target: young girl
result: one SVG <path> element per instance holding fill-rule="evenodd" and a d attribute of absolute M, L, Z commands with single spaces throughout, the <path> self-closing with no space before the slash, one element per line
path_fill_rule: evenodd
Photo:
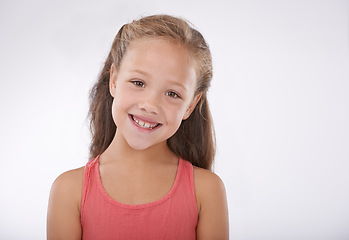
<path fill-rule="evenodd" d="M 90 152 L 90 160 L 84 167 L 66 172 L 59 176 L 54 183 L 51 190 L 48 210 L 47 231 L 48 239 L 174 239 L 178 240 L 191 239 L 228 239 L 228 213 L 224 186 L 220 178 L 210 171 L 214 156 L 214 132 L 206 95 L 212 76 L 212 68 L 211 53 L 202 35 L 184 20 L 166 15 L 155 15 L 146 17 L 124 25 L 118 32 L 97 83 L 93 87 L 90 98 L 90 110 L 92 137 Z"/>

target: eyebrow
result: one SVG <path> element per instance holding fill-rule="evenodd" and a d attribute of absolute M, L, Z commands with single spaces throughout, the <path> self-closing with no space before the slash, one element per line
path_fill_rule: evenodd
<path fill-rule="evenodd" d="M 135 69 L 130 70 L 131 73 L 135 72 L 136 73 L 138 73 L 147 77 L 151 77 L 149 76 L 151 75 L 146 72 L 141 70 Z M 169 79 L 169 81 L 170 83 L 182 88 L 183 90 L 187 91 L 186 87 L 183 85 L 177 82 L 173 81 Z"/>
<path fill-rule="evenodd" d="M 129 71 L 132 73 L 134 72 L 147 76 L 151 76 L 149 74 L 141 70 L 135 69 Z"/>

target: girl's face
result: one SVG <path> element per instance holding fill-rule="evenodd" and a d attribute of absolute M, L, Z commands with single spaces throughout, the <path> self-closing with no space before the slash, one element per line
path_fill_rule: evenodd
<path fill-rule="evenodd" d="M 117 127 L 116 138 L 123 137 L 130 147 L 137 150 L 143 150 L 155 145 L 163 143 L 175 133 L 179 127 L 182 120 L 188 118 L 198 102 L 200 95 L 194 96 L 197 76 L 194 63 L 188 56 L 184 48 L 180 45 L 167 40 L 142 39 L 131 43 L 128 47 L 120 65 L 119 69 L 111 68 L 110 89 L 111 94 L 114 98 L 112 108 L 112 116 Z"/>

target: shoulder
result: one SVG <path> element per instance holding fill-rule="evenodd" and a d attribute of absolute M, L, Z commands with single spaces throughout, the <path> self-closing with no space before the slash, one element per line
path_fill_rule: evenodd
<path fill-rule="evenodd" d="M 225 187 L 223 182 L 219 176 L 212 172 L 208 170 L 193 166 L 194 170 L 193 172 L 194 176 L 195 189 L 198 206 L 199 210 L 200 210 L 202 206 L 200 206 L 211 199 L 207 199 L 209 198 L 225 198 Z"/>
<path fill-rule="evenodd" d="M 83 177 L 83 174 L 85 167 L 81 167 L 79 168 L 67 171 L 61 174 L 56 178 L 55 182 L 68 181 L 69 181 Z"/>
<path fill-rule="evenodd" d="M 79 168 L 75 169 L 65 172 L 58 176 L 52 185 L 50 195 L 50 200 L 58 199 L 62 200 L 69 201 L 75 201 L 76 204 L 78 204 L 78 208 L 80 208 L 81 194 L 82 193 L 83 179 L 84 167 Z"/>
<path fill-rule="evenodd" d="M 195 166 L 193 166 L 194 176 L 199 183 L 212 184 L 217 184 L 223 186 L 224 186 L 223 182 L 220 177 L 216 174 L 209 170 L 205 169 Z"/>
<path fill-rule="evenodd" d="M 52 183 L 51 193 L 60 192 L 62 191 L 66 193 L 71 193 L 76 190 L 82 187 L 83 181 L 83 175 L 85 166 L 80 168 L 74 169 L 63 173 L 57 177 L 53 184 Z"/>
<path fill-rule="evenodd" d="M 81 239 L 80 210 L 83 179 L 84 167 L 68 171 L 58 176 L 52 185 L 49 200 L 47 215 L 47 235 L 48 239 Z"/>
<path fill-rule="evenodd" d="M 201 240 L 210 239 L 229 239 L 229 229 L 228 210 L 225 187 L 223 182 L 219 176 L 212 172 L 208 170 L 199 168 L 194 166 L 194 172 L 195 194 L 197 205 L 198 211 L 197 238 Z"/>

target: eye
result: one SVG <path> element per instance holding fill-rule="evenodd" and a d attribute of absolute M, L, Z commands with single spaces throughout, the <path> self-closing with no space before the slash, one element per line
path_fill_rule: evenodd
<path fill-rule="evenodd" d="M 135 81 L 131 81 L 131 83 L 138 87 L 145 87 L 145 84 L 143 82 L 138 80 L 133 80 Z"/>
<path fill-rule="evenodd" d="M 170 91 L 165 94 L 166 95 L 172 98 L 181 98 L 176 92 Z"/>

